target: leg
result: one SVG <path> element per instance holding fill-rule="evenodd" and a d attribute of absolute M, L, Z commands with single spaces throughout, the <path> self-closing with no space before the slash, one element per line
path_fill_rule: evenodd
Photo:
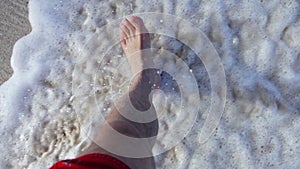
<path fill-rule="evenodd" d="M 154 69 L 143 70 L 146 64 L 146 60 L 151 60 L 149 55 L 140 50 L 143 49 L 150 48 L 150 39 L 146 29 L 141 19 L 133 16 L 129 20 L 125 19 L 122 23 L 120 29 L 122 47 L 129 62 L 131 69 L 135 76 L 130 87 L 129 93 L 127 93 L 132 104 L 137 110 L 142 111 L 148 110 L 152 104 L 151 100 L 148 99 L 153 86 L 159 86 L 159 76 Z M 109 125 L 119 132 L 130 137 L 145 138 L 156 136 L 158 132 L 158 123 L 157 119 L 151 122 L 145 123 L 137 123 L 125 118 L 123 115 L 129 114 L 131 113 L 130 109 L 123 109 L 121 110 L 114 107 L 106 119 L 107 124 L 102 127 L 96 139 L 118 146 L 122 146 L 122 141 L 114 140 L 110 137 Z M 109 154 L 118 158 L 132 168 L 155 168 L 155 165 L 153 157 L 138 159 L 119 156 L 106 151 L 94 143 L 82 154 L 95 153 Z M 126 104 L 126 97 L 123 97 L 118 100 L 118 104 Z M 151 151 L 155 142 L 151 142 L 147 148 Z M 155 109 L 153 112 L 149 112 L 156 116 Z M 136 149 L 136 146 L 131 148 Z"/>

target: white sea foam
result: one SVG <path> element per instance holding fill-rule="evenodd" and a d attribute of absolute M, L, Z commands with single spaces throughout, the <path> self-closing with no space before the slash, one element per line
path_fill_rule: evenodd
<path fill-rule="evenodd" d="M 113 39 L 119 35 L 117 25 L 103 29 L 103 26 L 123 17 L 134 13 L 153 12 L 174 14 L 192 22 L 195 28 L 202 30 L 211 41 L 219 54 L 225 69 L 227 84 L 227 100 L 225 110 L 219 126 L 212 137 L 204 144 L 199 144 L 199 132 L 208 114 L 202 113 L 209 108 L 211 90 L 209 78 L 204 66 L 192 50 L 177 40 L 163 35 L 152 35 L 152 47 L 170 51 L 185 60 L 197 79 L 201 103 L 193 103 L 193 99 L 185 97 L 191 104 L 200 105 L 200 113 L 190 133 L 174 148 L 162 155 L 156 157 L 157 168 L 300 168 L 300 162 L 300 116 L 300 41 L 299 2 L 295 1 L 217 1 L 202 1 L 186 0 L 174 2 L 141 0 L 131 1 L 63 1 L 55 0 L 51 1 L 31 0 L 29 4 L 30 20 L 32 32 L 18 41 L 14 47 L 11 64 L 14 70 L 13 76 L 0 87 L 1 168 L 42 168 L 49 167 L 58 160 L 75 157 L 91 143 L 90 139 L 86 136 L 91 135 L 102 122 L 98 112 L 107 115 L 115 98 L 126 90 L 128 82 L 128 65 L 118 44 L 107 55 L 111 56 L 100 60 L 101 56 L 107 49 Z M 165 97 L 156 94 L 157 104 L 165 99 L 166 107 L 158 105 L 160 121 L 160 130 L 167 131 L 172 128 L 182 129 L 180 123 L 186 114 L 177 112 L 178 108 L 172 88 L 177 86 L 166 74 L 162 82 L 171 86 L 164 85 Z M 187 73 L 176 69 L 176 61 L 157 56 L 157 63 L 179 74 Z M 168 22 L 163 19 L 145 19 L 146 26 L 161 29 L 165 29 L 162 25 Z M 162 147 L 173 141 L 171 136 L 165 135 L 159 143 Z M 167 116 L 160 113 L 164 111 Z M 171 32 L 175 35 L 179 32 Z"/>

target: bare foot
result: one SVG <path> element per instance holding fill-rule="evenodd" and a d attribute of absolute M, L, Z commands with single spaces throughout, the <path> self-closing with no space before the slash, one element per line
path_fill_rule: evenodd
<path fill-rule="evenodd" d="M 122 47 L 127 57 L 128 57 L 138 51 L 144 49 L 150 48 L 150 38 L 147 30 L 141 18 L 135 16 L 132 16 L 128 19 L 124 19 L 121 24 L 120 29 L 121 36 L 120 37 Z"/>
<path fill-rule="evenodd" d="M 124 19 L 120 26 L 120 38 L 122 47 L 125 54 L 131 67 L 132 73 L 136 76 L 141 77 L 144 75 L 148 76 L 147 79 L 152 86 L 151 87 L 157 88 L 160 82 L 160 78 L 157 69 L 144 70 L 153 66 L 153 57 L 149 51 L 150 50 L 143 50 L 146 49 L 151 48 L 150 41 L 150 37 L 148 31 L 145 26 L 142 19 L 136 16 L 132 16 L 128 19 Z M 143 70 L 143 75 L 142 73 Z"/>

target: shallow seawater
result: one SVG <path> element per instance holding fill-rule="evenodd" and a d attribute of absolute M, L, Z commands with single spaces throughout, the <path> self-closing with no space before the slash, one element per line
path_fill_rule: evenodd
<path fill-rule="evenodd" d="M 43 1 L 33 0 L 29 3 L 29 17 L 33 32 L 21 39 L 15 44 L 11 63 L 14 70 L 13 76 L 0 87 L 0 107 L 1 155 L 0 162 L 1 168 L 42 168 L 49 167 L 56 161 L 75 157 L 91 143 L 91 139 L 111 109 L 114 100 L 127 91 L 131 75 L 129 67 L 118 40 L 119 34 L 118 25 L 122 19 L 133 14 L 142 17 L 147 28 L 152 31 L 151 36 L 154 62 L 161 70 L 162 84 L 159 91 L 154 92 L 154 104 L 157 109 L 160 127 L 160 134 L 154 152 L 158 152 L 162 149 L 167 149 L 169 145 L 177 145 L 156 157 L 156 168 L 300 168 L 300 162 L 300 41 L 300 21 L 299 17 L 300 7 L 299 1 L 217 1 L 213 2 L 207 1 L 186 0 L 174 2 L 168 1 L 95 1 Z M 204 144 L 200 134 L 209 116 L 208 112 L 214 96 L 225 98 L 226 102 L 221 120 L 216 119 L 218 126 Z M 185 23 L 170 20 L 167 16 L 159 18 L 144 12 L 174 15 L 191 23 L 192 27 L 187 27 Z M 224 67 L 226 81 L 213 77 L 214 71 Z M 214 92 L 216 82 L 227 88 L 226 92 Z M 212 67 L 215 63 L 213 58 L 217 53 L 223 66 Z M 169 34 L 160 34 L 155 32 L 166 32 Z M 194 35 L 198 32 L 200 38 Z M 214 48 L 216 53 L 209 49 Z"/>

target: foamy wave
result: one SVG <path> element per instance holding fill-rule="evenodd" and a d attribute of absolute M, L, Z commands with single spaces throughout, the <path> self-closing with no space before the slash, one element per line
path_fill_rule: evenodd
<path fill-rule="evenodd" d="M 100 126 L 99 110 L 104 116 L 108 113 L 116 96 L 124 92 L 128 80 L 126 63 L 117 70 L 116 66 L 126 61 L 119 46 L 115 46 L 110 54 L 115 57 L 105 57 L 99 67 L 100 54 L 106 51 L 113 37 L 118 37 L 118 27 L 102 29 L 104 25 L 133 13 L 154 12 L 174 14 L 190 21 L 210 39 L 220 56 L 225 69 L 228 90 L 226 107 L 220 124 L 211 139 L 203 145 L 199 145 L 199 132 L 207 115 L 203 113 L 208 108 L 211 91 L 209 78 L 204 66 L 191 49 L 176 39 L 159 35 L 152 35 L 152 47 L 168 50 L 182 58 L 192 71 L 198 84 L 201 101 L 199 117 L 187 137 L 178 145 L 166 153 L 156 158 L 157 168 L 290 168 L 299 168 L 300 93 L 300 42 L 299 2 L 293 1 L 286 3 L 279 1 L 236 2 L 232 1 L 201 2 L 185 0 L 176 2 L 160 1 L 77 1 L 49 1 L 31 0 L 29 6 L 32 32 L 18 41 L 15 45 L 11 62 L 14 72 L 13 76 L 1 86 L 0 91 L 1 163 L 1 168 L 41 168 L 49 167 L 58 160 L 75 157 L 91 143 L 87 135 L 93 135 L 94 129 Z M 177 96 L 166 95 L 166 107 L 156 107 L 161 111 L 165 111 L 168 115 L 159 120 L 162 131 L 177 127 L 180 131 L 180 122 L 186 115 L 176 113 L 176 103 L 170 101 Z M 174 66 L 177 62 L 157 58 L 162 66 Z M 147 26 L 160 26 L 160 20 L 146 20 Z M 157 143 L 162 147 L 173 138 L 168 136 L 162 137 L 162 142 Z M 165 75 L 163 82 L 175 86 L 177 85 Z M 172 88 L 164 86 L 164 90 L 172 93 Z M 181 70 L 174 69 L 175 73 L 182 74 Z M 157 100 L 162 99 L 157 95 Z"/>

